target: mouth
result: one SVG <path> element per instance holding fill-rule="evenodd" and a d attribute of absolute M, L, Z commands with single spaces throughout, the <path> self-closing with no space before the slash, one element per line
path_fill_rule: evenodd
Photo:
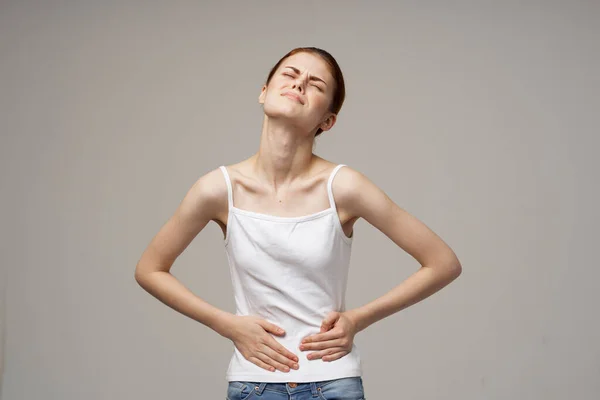
<path fill-rule="evenodd" d="M 300 97 L 292 93 L 287 92 L 282 95 L 285 96 L 289 98 L 293 99 L 302 104 L 304 104 L 300 98 Z"/>

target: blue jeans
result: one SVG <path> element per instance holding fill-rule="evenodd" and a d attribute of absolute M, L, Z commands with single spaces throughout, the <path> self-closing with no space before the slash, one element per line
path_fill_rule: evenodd
<path fill-rule="evenodd" d="M 246 381 L 231 381 L 228 383 L 227 396 L 227 400 L 287 400 L 291 399 L 293 394 L 294 400 L 366 400 L 364 392 L 363 382 L 361 376 L 356 376 L 324 381 L 292 383 L 258 382 Z"/>

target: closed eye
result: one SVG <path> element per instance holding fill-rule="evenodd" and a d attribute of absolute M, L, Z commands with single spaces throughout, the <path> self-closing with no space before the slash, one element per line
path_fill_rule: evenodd
<path fill-rule="evenodd" d="M 311 85 L 315 87 L 320 91 L 323 92 L 323 89 L 319 86 L 316 84 Z M 293 78 L 294 76 L 288 73 L 283 73 L 284 76 L 292 77 Z"/>

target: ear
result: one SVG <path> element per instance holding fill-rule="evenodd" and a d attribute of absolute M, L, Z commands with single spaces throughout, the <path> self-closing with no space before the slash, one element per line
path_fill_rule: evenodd
<path fill-rule="evenodd" d="M 323 121 L 320 126 L 319 126 L 322 131 L 327 131 L 331 129 L 334 125 L 337 119 L 337 115 L 332 113 L 331 113 L 328 118 Z"/>
<path fill-rule="evenodd" d="M 267 86 L 265 85 L 264 84 L 261 90 L 261 93 L 258 98 L 258 101 L 260 104 L 264 104 L 264 100 L 265 100 Z"/>

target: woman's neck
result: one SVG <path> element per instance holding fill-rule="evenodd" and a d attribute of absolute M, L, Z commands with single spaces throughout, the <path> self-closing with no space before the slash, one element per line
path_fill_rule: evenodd
<path fill-rule="evenodd" d="M 312 153 L 314 136 L 295 131 L 293 126 L 280 124 L 275 121 L 266 120 L 263 126 L 258 152 L 250 158 L 252 168 L 258 179 L 275 187 L 288 186 L 294 181 L 308 175 L 318 157 Z"/>

